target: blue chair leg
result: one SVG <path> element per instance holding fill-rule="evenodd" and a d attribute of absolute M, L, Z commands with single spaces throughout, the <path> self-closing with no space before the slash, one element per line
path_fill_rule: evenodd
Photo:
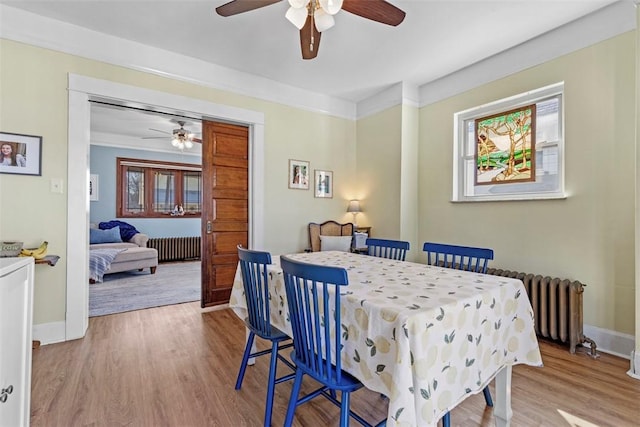
<path fill-rule="evenodd" d="M 243 357 L 235 388 L 238 391 L 241 387 L 249 358 L 253 344 L 255 335 L 252 331 L 247 340 Z"/>
<path fill-rule="evenodd" d="M 349 407 L 350 393 L 343 391 L 341 398 L 340 427 L 349 427 Z"/>
<path fill-rule="evenodd" d="M 489 388 L 488 386 L 483 389 L 483 392 L 487 406 L 492 407 L 493 407 L 493 403 Z"/>
<path fill-rule="evenodd" d="M 271 421 L 273 402 L 275 385 L 277 365 L 278 353 L 278 342 L 273 340 L 272 345 L 270 360 L 270 365 L 268 381 L 268 386 L 266 404 L 265 410 L 264 427 L 271 427 Z"/>
<path fill-rule="evenodd" d="M 294 383 L 292 389 L 285 420 L 284 427 L 289 427 L 292 425 L 294 414 L 297 404 L 298 397 L 300 390 L 302 382 L 303 375 L 302 371 L 298 369 L 296 371 Z"/>
<path fill-rule="evenodd" d="M 443 427 L 450 427 L 450 412 L 448 412 L 443 416 L 442 421 Z"/>

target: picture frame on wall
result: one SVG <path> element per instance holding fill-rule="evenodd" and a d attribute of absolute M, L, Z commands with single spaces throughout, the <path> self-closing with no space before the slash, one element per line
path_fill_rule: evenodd
<path fill-rule="evenodd" d="M 288 187 L 291 189 L 298 189 L 309 190 L 309 162 L 299 160 L 289 159 Z"/>
<path fill-rule="evenodd" d="M 90 174 L 89 187 L 89 200 L 92 201 L 99 201 L 99 176 L 96 174 Z"/>
<path fill-rule="evenodd" d="M 324 170 L 315 170 L 314 189 L 315 193 L 315 197 L 320 198 L 333 198 L 333 172 Z"/>
<path fill-rule="evenodd" d="M 41 176 L 42 148 L 42 137 L 38 136 L 19 134 L 4 132 L 0 132 L 0 173 Z"/>

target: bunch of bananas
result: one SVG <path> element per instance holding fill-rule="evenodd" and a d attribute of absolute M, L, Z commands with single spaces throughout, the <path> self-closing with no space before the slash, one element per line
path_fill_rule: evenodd
<path fill-rule="evenodd" d="M 30 256 L 36 259 L 41 259 L 45 257 L 47 252 L 48 243 L 49 242 L 45 241 L 37 248 L 33 249 L 22 249 L 19 256 L 23 257 Z"/>

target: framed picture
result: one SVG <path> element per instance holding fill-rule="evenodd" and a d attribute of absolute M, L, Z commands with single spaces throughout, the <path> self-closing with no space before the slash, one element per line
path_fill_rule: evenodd
<path fill-rule="evenodd" d="M 99 176 L 96 174 L 90 174 L 89 187 L 89 200 L 92 201 L 99 201 Z"/>
<path fill-rule="evenodd" d="M 475 185 L 489 184 L 507 184 L 521 182 L 535 181 L 535 130 L 536 104 L 531 104 L 523 107 L 476 119 L 474 123 L 476 148 L 475 152 L 476 164 Z"/>
<path fill-rule="evenodd" d="M 333 193 L 332 189 L 333 185 L 333 172 L 331 171 L 315 170 L 315 181 L 314 185 L 315 191 L 315 197 L 322 198 L 333 198 Z"/>
<path fill-rule="evenodd" d="M 41 176 L 41 161 L 42 137 L 29 135 L 0 132 L 0 173 L 13 174 L 32 175 Z"/>
<path fill-rule="evenodd" d="M 305 190 L 309 189 L 309 161 L 304 161 L 289 159 L 289 169 L 288 180 L 289 182 L 288 187 L 292 189 L 301 189 Z"/>

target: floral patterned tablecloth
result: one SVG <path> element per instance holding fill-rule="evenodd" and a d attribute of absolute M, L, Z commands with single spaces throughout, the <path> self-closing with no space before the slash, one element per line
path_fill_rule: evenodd
<path fill-rule="evenodd" d="M 343 368 L 361 381 L 366 387 L 389 396 L 388 426 L 435 426 L 440 418 L 469 395 L 481 392 L 503 367 L 518 364 L 543 366 L 534 329 L 532 310 L 523 285 L 520 280 L 341 252 L 316 252 L 287 255 L 293 259 L 316 264 L 344 267 L 348 271 L 349 285 L 342 289 Z M 273 257 L 274 265 L 270 268 L 272 324 L 291 335 L 282 271 L 279 266 L 279 257 Z M 240 270 L 238 268 L 230 300 L 230 306 L 240 318 L 246 318 L 246 307 Z"/>

